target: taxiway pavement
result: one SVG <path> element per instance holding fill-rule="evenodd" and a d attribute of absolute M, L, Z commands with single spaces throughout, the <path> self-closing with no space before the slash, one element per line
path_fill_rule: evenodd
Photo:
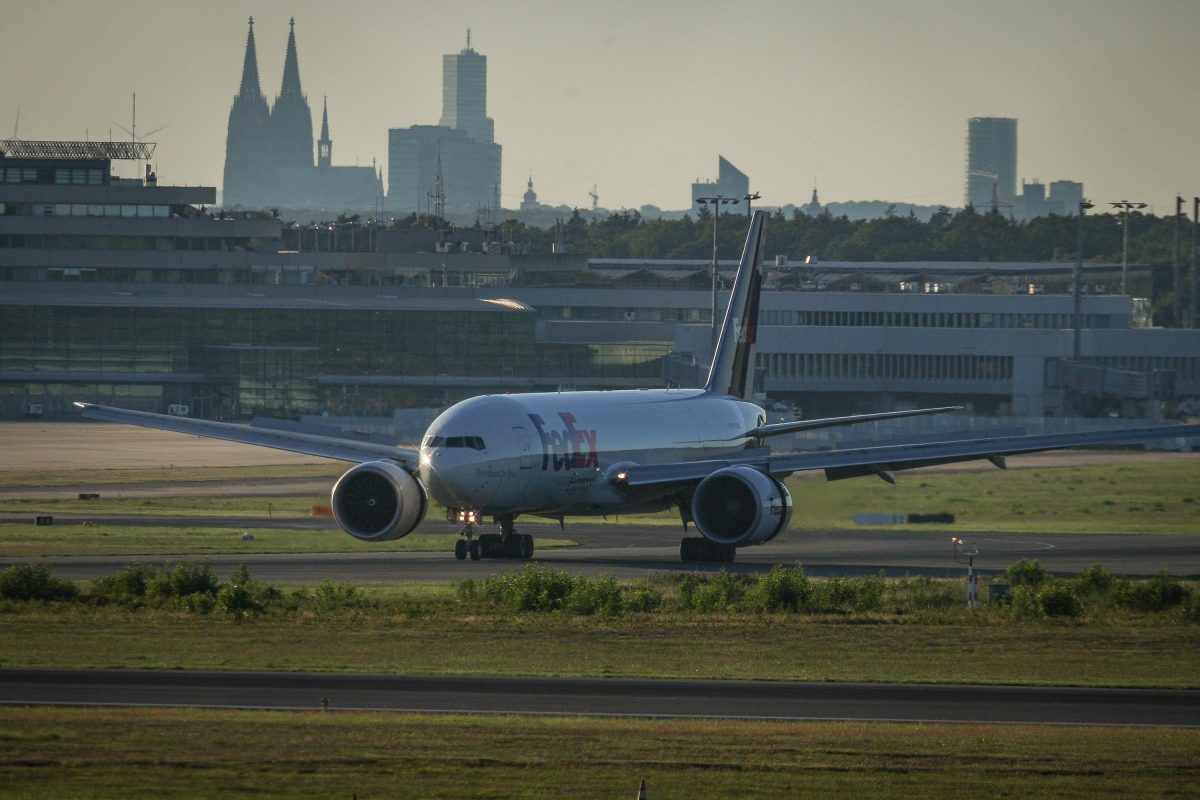
<path fill-rule="evenodd" d="M 760 719 L 765 720 L 833 720 L 1197 727 L 1200 723 L 1200 693 L 1190 691 L 960 685 L 601 679 L 558 679 L 539 677 L 439 677 L 369 674 L 242 672 L 158 670 L 11 670 L 0 670 L 0 703 L 10 705 L 155 706 L 297 710 L 443 712 L 463 713 Z"/>

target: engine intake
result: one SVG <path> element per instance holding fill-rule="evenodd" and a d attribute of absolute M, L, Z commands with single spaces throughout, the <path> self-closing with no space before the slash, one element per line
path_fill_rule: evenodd
<path fill-rule="evenodd" d="M 418 479 L 391 461 L 375 461 L 357 465 L 342 475 L 331 490 L 331 502 L 334 518 L 345 531 L 355 538 L 366 541 L 389 541 L 402 538 L 414 530 L 424 518 L 428 505 L 427 492 Z"/>
<path fill-rule="evenodd" d="M 739 546 L 766 543 L 788 527 L 792 511 L 792 498 L 786 488 L 772 476 L 747 466 L 738 465 L 721 469 L 709 475 L 697 486 L 692 499 L 692 516 L 698 530 L 709 540 L 722 544 Z"/>

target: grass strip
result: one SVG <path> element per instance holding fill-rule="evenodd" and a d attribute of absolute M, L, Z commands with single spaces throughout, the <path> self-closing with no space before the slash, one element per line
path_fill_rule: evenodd
<path fill-rule="evenodd" d="M 373 552 L 451 552 L 458 535 L 448 533 L 415 533 L 395 541 L 372 543 L 359 541 L 333 527 L 324 530 L 258 528 L 250 526 L 236 528 L 60 524 L 47 527 L 26 523 L 0 523 L 0 555 L 9 558 L 112 555 L 190 555 L 282 553 Z M 540 549 L 573 546 L 572 540 L 537 537 L 536 547 Z M 242 540 L 242 533 L 253 535 L 253 540 Z"/>
<path fill-rule="evenodd" d="M 633 796 L 644 779 L 651 798 L 741 797 L 776 798 L 843 796 L 865 797 L 1040 796 L 1095 798 L 1194 796 L 1199 786 L 1195 753 L 1200 749 L 1200 730 L 1181 729 L 913 724 L 607 719 L 494 716 L 144 709 L 0 708 L 0 775 L 6 797 L 341 797 L 516 798 Z"/>
<path fill-rule="evenodd" d="M 844 621 L 784 615 L 693 615 L 665 613 L 605 619 L 536 614 L 521 616 L 428 612 L 426 603 L 413 602 L 408 613 L 373 614 L 368 610 L 241 619 L 144 609 L 138 611 L 80 607 L 67 612 L 8 606 L 0 609 L 0 666 L 40 668 L 163 668 L 511 675 L 955 683 L 1200 688 L 1200 661 L 1181 655 L 1200 652 L 1200 626 L 1181 624 L 1015 622 L 996 617 L 988 610 L 931 623 L 852 619 Z"/>
<path fill-rule="evenodd" d="M 797 510 L 791 529 L 842 530 L 862 529 L 854 523 L 855 513 L 954 513 L 956 523 L 937 526 L 939 530 L 954 532 L 1074 533 L 1193 533 L 1200 525 L 1200 459 L 1179 462 L 1135 462 L 1117 465 L 984 471 L 902 474 L 894 487 L 869 478 L 831 482 L 808 478 L 787 481 Z M 97 500 L 0 500 L 0 511 L 13 513 L 136 514 L 171 516 L 222 516 L 247 518 L 307 518 L 313 504 L 327 504 L 328 497 L 174 497 L 168 498 L 112 497 L 121 490 L 115 487 Z M 289 470 L 297 476 L 326 475 L 334 478 L 342 464 L 329 473 L 323 465 L 308 467 L 272 467 L 259 474 L 252 468 L 230 469 L 229 479 L 265 477 Z M 609 521 L 623 524 L 679 526 L 677 513 L 620 516 Z M 171 470 L 157 480 L 179 480 Z M 440 518 L 440 509 L 434 508 L 429 517 Z M 929 526 L 894 526 L 927 530 Z"/>
<path fill-rule="evenodd" d="M 872 479 L 836 481 L 789 480 L 797 515 L 792 527 L 839 530 L 862 529 L 853 522 L 855 513 L 922 514 L 948 512 L 956 515 L 956 523 L 936 526 L 940 530 L 965 532 L 1118 533 L 1194 533 L 1200 525 L 1200 458 L 1183 462 L 1134 462 L 1116 465 L 975 472 L 910 473 L 898 475 L 894 487 Z M 928 529 L 927 525 L 894 527 Z"/>

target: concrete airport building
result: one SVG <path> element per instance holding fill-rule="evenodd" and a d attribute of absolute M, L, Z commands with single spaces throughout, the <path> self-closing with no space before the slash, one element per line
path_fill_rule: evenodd
<path fill-rule="evenodd" d="M 68 417 L 74 399 L 215 418 L 393 416 L 416 409 L 426 416 L 454 401 L 482 392 L 697 385 L 710 350 L 708 262 L 590 259 L 577 255 L 513 255 L 469 241 L 452 253 L 414 246 L 403 232 L 325 227 L 285 247 L 282 222 L 266 214 L 211 214 L 215 188 L 163 186 L 152 173 L 135 179 L 114 177 L 113 161 L 149 157 L 134 143 L 8 141 L 0 158 L 0 417 Z M 1079 359 L 1073 357 L 1072 265 L 1059 263 L 809 263 L 772 259 L 761 307 L 757 360 L 764 397 L 802 410 L 805 416 L 927 405 L 966 404 L 980 417 L 1039 419 L 1074 413 L 1153 418 L 1200 394 L 1200 331 L 1155 329 L 1145 299 L 1118 295 L 1119 265 L 1085 264 Z M 1146 294 L 1150 271 L 1135 266 L 1129 283 L 1135 294 Z M 726 285 L 737 264 L 720 263 Z"/>

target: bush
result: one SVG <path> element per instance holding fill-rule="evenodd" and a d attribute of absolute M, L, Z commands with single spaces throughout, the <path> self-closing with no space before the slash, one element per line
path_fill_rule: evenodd
<path fill-rule="evenodd" d="M 815 583 L 812 593 L 811 609 L 815 612 L 873 612 L 883 606 L 884 579 L 876 576 L 865 576 L 857 578 L 833 578 Z"/>
<path fill-rule="evenodd" d="M 0 571 L 0 597 L 14 600 L 64 601 L 74 599 L 78 593 L 78 588 L 74 583 L 51 576 L 49 564 L 21 564 Z"/>
<path fill-rule="evenodd" d="M 627 612 L 640 613 L 649 613 L 657 610 L 662 606 L 663 600 L 662 592 L 648 586 L 639 586 L 628 590 L 622 599 L 622 609 Z"/>
<path fill-rule="evenodd" d="M 529 566 L 519 572 L 488 577 L 479 588 L 480 595 L 495 605 L 516 612 L 534 611 L 547 612 L 561 609 L 572 590 L 572 578 L 568 574 L 537 566 Z"/>
<path fill-rule="evenodd" d="M 1082 612 L 1082 604 L 1071 583 L 1060 581 L 1045 583 L 1037 592 L 1036 597 L 1037 605 L 1043 615 L 1051 617 L 1066 617 L 1073 618 L 1079 616 Z"/>
<path fill-rule="evenodd" d="M 702 613 L 725 612 L 732 610 L 742 599 L 746 591 L 746 579 L 721 570 L 716 576 L 700 581 L 691 593 L 691 609 Z"/>
<path fill-rule="evenodd" d="M 926 576 L 918 576 L 894 585 L 893 593 L 898 606 L 914 609 L 943 609 L 962 604 L 963 596 L 960 584 L 952 584 L 946 581 L 936 581 Z"/>
<path fill-rule="evenodd" d="M 592 579 L 577 577 L 572 582 L 571 589 L 562 608 L 569 613 L 580 615 L 589 615 L 600 614 L 612 616 L 620 614 L 622 606 L 621 588 L 614 577 L 610 575 L 602 575 Z"/>
<path fill-rule="evenodd" d="M 1115 602 L 1119 605 L 1132 610 L 1144 612 L 1158 612 L 1181 605 L 1188 599 L 1190 592 L 1176 579 L 1166 573 L 1149 580 L 1122 582 L 1113 593 Z"/>
<path fill-rule="evenodd" d="M 1015 588 L 1020 586 L 1039 587 L 1046 579 L 1048 575 L 1037 560 L 1022 560 L 1009 566 L 1006 571 L 1006 575 L 1011 586 Z"/>
<path fill-rule="evenodd" d="M 1081 593 L 1102 596 L 1107 595 L 1116 583 L 1115 576 L 1104 570 L 1100 563 L 1094 563 L 1083 570 L 1076 581 L 1076 586 Z"/>
<path fill-rule="evenodd" d="M 775 566 L 766 574 L 760 577 L 755 585 L 746 592 L 743 602 L 745 608 L 756 611 L 771 613 L 783 611 L 796 611 L 808 606 L 812 589 L 808 578 L 804 575 L 803 568 L 798 564 L 792 567 Z"/>
<path fill-rule="evenodd" d="M 1011 601 L 1008 607 L 1014 616 L 1021 619 L 1035 619 L 1043 616 L 1042 608 L 1038 602 L 1035 590 L 1031 586 L 1021 585 L 1015 587 L 1011 594 Z"/>
<path fill-rule="evenodd" d="M 327 578 L 317 586 L 314 592 L 314 601 L 318 611 L 325 613 L 362 607 L 365 603 L 365 596 L 362 589 L 343 583 L 335 583 Z"/>
<path fill-rule="evenodd" d="M 211 571 L 210 563 L 207 560 L 199 564 L 192 562 L 180 562 L 171 567 L 163 574 L 155 577 L 147 587 L 147 593 L 164 598 L 186 598 L 193 595 L 215 595 L 220 586 L 220 581 Z"/>
<path fill-rule="evenodd" d="M 103 601 L 127 604 L 134 604 L 144 599 L 156 576 L 155 570 L 139 563 L 132 563 L 119 572 L 98 579 L 92 582 L 91 591 L 92 596 Z"/>

